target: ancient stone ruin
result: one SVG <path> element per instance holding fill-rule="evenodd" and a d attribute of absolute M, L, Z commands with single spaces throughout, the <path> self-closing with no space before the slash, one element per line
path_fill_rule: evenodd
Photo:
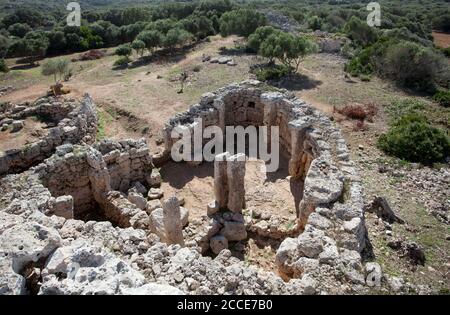
<path fill-rule="evenodd" d="M 37 112 L 51 113 L 55 125 L 47 136 L 32 146 L 37 153 L 30 156 L 25 147 L 1 157 L 0 206 L 0 294 L 15 294 L 274 294 L 367 293 L 366 272 L 363 259 L 366 241 L 361 184 L 341 133 L 328 118 L 302 101 L 282 92 L 269 92 L 256 80 L 228 86 L 203 96 L 199 103 L 170 120 L 164 129 L 165 143 L 163 152 L 152 151 L 143 140 L 94 141 L 97 122 L 94 103 L 87 95 L 80 104 L 53 106 L 58 101 L 43 99 L 25 108 L 8 110 L 1 118 L 3 122 Z M 288 180 L 292 185 L 292 199 L 295 209 L 289 219 L 275 212 L 267 216 L 248 206 L 251 196 L 244 187 L 250 165 L 244 153 L 218 155 L 212 165 L 213 184 L 210 189 L 213 200 L 199 200 L 204 212 L 199 215 L 191 212 L 183 197 L 168 193 L 162 188 L 166 178 L 160 174 L 160 167 L 171 167 L 170 152 L 175 140 L 171 138 L 171 130 L 177 126 L 192 129 L 196 118 L 203 118 L 204 127 L 216 125 L 223 129 L 227 126 L 279 126 L 281 147 L 288 160 Z M 246 256 L 245 244 L 254 238 L 276 243 L 272 270 L 265 270 L 245 262 L 236 252 Z M 181 162 L 185 168 L 197 168 L 199 163 Z M 273 179 L 273 186 L 280 182 Z M 286 225 L 288 219 L 294 223 Z"/>

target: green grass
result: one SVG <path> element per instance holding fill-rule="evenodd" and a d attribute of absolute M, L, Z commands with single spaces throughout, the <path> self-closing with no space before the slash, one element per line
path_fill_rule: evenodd
<path fill-rule="evenodd" d="M 109 123 L 113 121 L 113 118 L 108 112 L 101 110 L 99 111 L 98 112 L 98 125 L 97 140 L 101 140 L 106 138 L 106 135 L 105 126 Z"/>

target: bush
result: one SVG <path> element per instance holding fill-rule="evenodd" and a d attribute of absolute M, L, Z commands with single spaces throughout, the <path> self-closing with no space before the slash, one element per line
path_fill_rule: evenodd
<path fill-rule="evenodd" d="M 137 53 L 141 58 L 144 55 L 146 47 L 145 43 L 142 41 L 137 39 L 133 41 L 131 46 Z"/>
<path fill-rule="evenodd" d="M 276 80 L 280 79 L 290 73 L 290 69 L 287 67 L 283 65 L 275 65 L 277 66 L 265 67 L 257 69 L 255 74 L 256 74 L 258 80 L 261 81 Z"/>
<path fill-rule="evenodd" d="M 237 9 L 239 10 L 230 11 L 223 14 L 220 19 L 220 32 L 222 36 L 226 36 L 234 34 L 241 36 L 247 37 L 251 34 L 255 32 L 258 27 L 263 26 L 267 24 L 267 20 L 265 15 L 255 10 L 247 9 Z"/>
<path fill-rule="evenodd" d="M 370 63 L 364 63 L 362 60 L 361 56 L 356 56 L 350 60 L 350 62 L 345 65 L 344 70 L 352 76 L 357 77 L 361 75 L 362 76 L 368 76 L 374 72 L 374 68 L 372 64 Z"/>
<path fill-rule="evenodd" d="M 446 47 L 448 48 L 443 48 L 441 49 L 443 53 L 446 57 L 450 57 L 450 47 Z"/>
<path fill-rule="evenodd" d="M 262 26 L 257 29 L 254 33 L 249 36 L 248 41 L 248 48 L 252 50 L 253 52 L 258 53 L 260 49 L 261 44 L 272 34 L 274 33 L 281 32 L 271 26 Z"/>
<path fill-rule="evenodd" d="M 132 49 L 130 45 L 128 44 L 124 44 L 122 45 L 121 45 L 115 50 L 115 54 L 121 56 L 125 56 L 127 57 L 131 55 L 132 53 Z"/>
<path fill-rule="evenodd" d="M 130 63 L 130 58 L 129 60 L 128 56 L 121 56 L 121 57 L 117 59 L 114 63 L 114 66 L 117 67 L 124 67 L 128 66 L 129 61 Z"/>
<path fill-rule="evenodd" d="M 384 66 L 380 69 L 385 75 L 399 83 L 401 85 L 423 91 L 432 92 L 436 84 L 439 80 L 439 74 L 444 71 L 448 70 L 448 61 L 443 59 L 442 55 L 438 54 L 431 49 L 412 42 L 403 42 L 390 46 L 386 52 Z"/>
<path fill-rule="evenodd" d="M 82 54 L 78 59 L 78 60 L 82 61 L 97 60 L 102 58 L 106 55 L 105 54 L 103 51 L 94 49 Z"/>
<path fill-rule="evenodd" d="M 445 90 L 440 90 L 442 91 L 438 91 L 433 97 L 433 100 L 439 103 L 441 106 L 446 107 L 450 107 L 450 90 L 444 91 Z"/>
<path fill-rule="evenodd" d="M 361 105 L 347 105 L 342 108 L 334 108 L 334 110 L 340 114 L 345 116 L 351 119 L 355 119 L 363 121 L 367 116 L 367 114 L 363 106 Z"/>
<path fill-rule="evenodd" d="M 378 138 L 378 147 L 388 154 L 412 162 L 420 162 L 426 164 L 430 164 L 443 161 L 450 155 L 450 137 L 443 131 L 430 125 L 424 116 L 416 113 L 411 113 L 402 117 L 392 124 L 388 132 Z"/>
<path fill-rule="evenodd" d="M 57 75 L 59 75 L 59 81 L 61 81 L 66 74 L 69 73 L 69 64 L 70 66 L 69 60 L 60 58 L 61 59 L 49 59 L 45 61 L 42 65 L 41 72 L 43 75 L 48 76 L 53 75 L 55 83 L 57 82 Z"/>
<path fill-rule="evenodd" d="M 417 113 L 422 110 L 426 108 L 426 104 L 421 101 L 417 99 L 411 98 L 413 99 L 408 99 L 394 100 L 386 109 L 386 111 L 391 119 L 395 120 L 402 116 L 414 113 Z"/>
<path fill-rule="evenodd" d="M 373 28 L 369 26 L 366 22 L 361 20 L 354 15 L 344 27 L 344 31 L 349 38 L 357 45 L 366 46 L 373 43 L 377 40 L 377 35 Z"/>
<path fill-rule="evenodd" d="M 4 59 L 0 59 L 0 72 L 4 72 L 5 73 L 9 71 L 9 68 L 8 68 Z"/>

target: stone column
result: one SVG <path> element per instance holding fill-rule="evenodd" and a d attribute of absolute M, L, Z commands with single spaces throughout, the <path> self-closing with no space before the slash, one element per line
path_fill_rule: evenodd
<path fill-rule="evenodd" d="M 214 189 L 215 199 L 217 203 L 219 208 L 226 208 L 228 201 L 228 191 L 227 168 L 227 161 L 230 156 L 228 152 L 216 155 L 214 163 Z"/>
<path fill-rule="evenodd" d="M 222 130 L 224 134 L 225 132 L 226 123 L 225 110 L 225 106 L 224 101 L 216 99 L 218 100 L 214 100 L 214 106 L 218 111 L 219 122 L 219 126 Z"/>
<path fill-rule="evenodd" d="M 182 230 L 182 226 L 180 209 L 179 200 L 175 197 L 171 197 L 163 202 L 163 220 L 165 231 L 167 244 L 178 244 L 184 247 L 184 242 Z"/>
<path fill-rule="evenodd" d="M 303 139 L 301 130 L 291 127 L 291 158 L 289 162 L 289 175 L 295 178 L 301 176 L 302 172 L 302 168 L 303 146 Z"/>
<path fill-rule="evenodd" d="M 244 153 L 240 153 L 233 156 L 229 157 L 227 165 L 228 191 L 228 209 L 233 212 L 237 213 L 241 213 L 245 203 L 245 190 L 244 186 L 246 157 Z"/>

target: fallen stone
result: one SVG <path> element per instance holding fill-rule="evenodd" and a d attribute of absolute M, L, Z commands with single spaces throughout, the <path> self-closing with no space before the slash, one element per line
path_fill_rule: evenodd
<path fill-rule="evenodd" d="M 215 255 L 219 254 L 222 250 L 227 249 L 228 249 L 228 239 L 221 235 L 217 235 L 212 238 L 211 237 L 210 244 L 211 249 Z"/>
<path fill-rule="evenodd" d="M 134 192 L 130 192 L 127 199 L 132 203 L 142 210 L 146 210 L 147 206 L 147 200 L 141 194 Z"/>
<path fill-rule="evenodd" d="M 149 200 L 161 199 L 163 196 L 163 190 L 159 188 L 151 188 L 149 191 L 148 196 Z"/>
<path fill-rule="evenodd" d="M 147 176 L 147 181 L 150 186 L 150 187 L 155 188 L 160 187 L 162 179 L 160 173 L 158 169 L 154 168 L 149 176 Z"/>
<path fill-rule="evenodd" d="M 21 120 L 16 120 L 12 122 L 12 128 L 11 132 L 17 132 L 24 128 L 24 122 Z"/>
<path fill-rule="evenodd" d="M 61 196 L 57 198 L 56 197 L 55 205 L 53 211 L 55 215 L 60 216 L 67 219 L 73 219 L 74 217 L 74 211 L 73 213 L 74 208 L 74 204 L 73 197 L 69 195 L 67 196 Z"/>
<path fill-rule="evenodd" d="M 247 237 L 247 233 L 245 225 L 243 223 L 230 221 L 224 221 L 224 226 L 220 232 L 220 234 L 227 238 L 228 241 L 238 241 L 245 240 Z"/>

